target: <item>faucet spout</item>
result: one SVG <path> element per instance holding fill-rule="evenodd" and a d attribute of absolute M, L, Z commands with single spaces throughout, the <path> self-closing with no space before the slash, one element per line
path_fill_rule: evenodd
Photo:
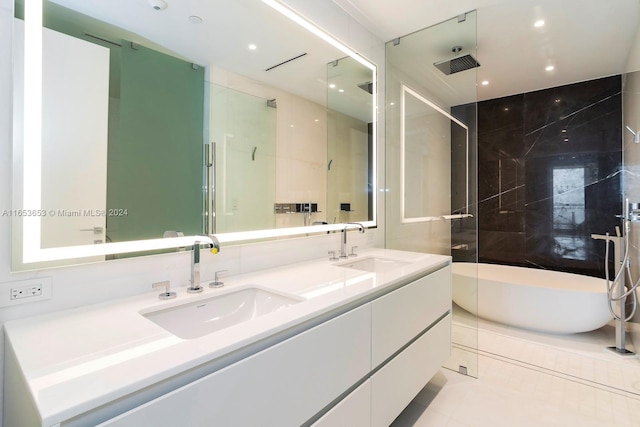
<path fill-rule="evenodd" d="M 195 293 L 202 292 L 203 290 L 200 279 L 200 246 L 203 244 L 207 244 L 214 254 L 219 252 L 220 248 L 220 244 L 217 238 L 212 235 L 199 235 L 195 236 L 193 248 L 191 252 L 191 272 L 190 285 L 187 289 L 187 293 Z"/>
<path fill-rule="evenodd" d="M 352 223 L 346 223 L 341 231 L 342 235 L 341 242 L 341 249 L 339 258 L 343 259 L 348 257 L 347 252 L 347 232 L 348 228 L 353 227 L 357 227 L 360 233 L 365 233 L 365 227 L 359 223 L 356 222 Z"/>

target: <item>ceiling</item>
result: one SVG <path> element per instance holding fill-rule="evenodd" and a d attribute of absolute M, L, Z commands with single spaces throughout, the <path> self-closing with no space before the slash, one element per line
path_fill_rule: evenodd
<path fill-rule="evenodd" d="M 477 82 L 488 81 L 486 87 L 478 83 L 477 94 L 479 101 L 623 73 L 627 57 L 637 33 L 640 9 L 639 0 L 412 0 L 333 0 L 381 39 L 387 41 L 410 34 L 472 10 L 477 10 L 477 58 L 481 66 L 477 69 Z M 424 51 L 446 52 L 460 42 L 454 31 L 449 37 L 432 38 L 424 42 Z M 423 56 L 415 56 L 405 66 L 424 67 Z M 545 20 L 544 26 L 537 28 L 533 25 L 536 20 Z M 451 75 L 440 79 L 445 86 Z M 544 71 L 549 64 L 554 66 L 553 71 Z M 444 102 L 459 103 L 455 97 Z"/>
<path fill-rule="evenodd" d="M 264 3 L 253 0 L 167 0 L 165 10 L 154 10 L 151 0 L 51 0 L 45 4 L 45 12 L 68 13 L 57 20 L 68 19 L 80 38 L 83 33 L 118 42 L 123 39 L 173 55 L 197 64 L 209 65 L 233 72 L 278 89 L 301 96 L 323 105 L 327 104 L 328 85 L 332 82 L 338 95 L 331 97 L 331 108 L 362 120 L 370 121 L 372 108 L 367 109 L 366 104 L 372 105 L 369 95 L 357 86 L 372 79 L 370 70 L 354 61 L 348 70 L 345 62 L 340 61 L 340 67 L 333 67 L 334 63 L 347 55 L 343 52 L 314 35 Z M 194 16 L 200 18 L 201 22 L 194 22 Z M 251 44 L 256 45 L 254 50 L 247 48 Z"/>
<path fill-rule="evenodd" d="M 416 52 L 403 65 L 408 71 L 415 67 L 432 72 L 434 59 L 443 59 L 450 55 L 452 46 L 463 44 L 472 53 L 477 42 L 477 51 L 474 55 L 482 65 L 474 71 L 466 71 L 457 74 L 473 74 L 472 82 L 489 81 L 488 85 L 477 85 L 477 99 L 484 100 L 623 73 L 626 59 L 637 31 L 640 9 L 639 0 L 333 0 L 382 40 L 388 41 L 401 36 L 403 45 L 413 38 L 404 36 L 477 9 L 477 41 L 461 35 L 454 27 L 435 37 L 430 36 L 415 46 Z M 320 102 L 326 101 L 327 86 L 326 65 L 344 55 L 259 2 L 240 0 L 167 0 L 168 8 L 159 12 L 152 9 L 148 0 L 52 0 L 68 7 L 126 29 L 140 38 L 141 45 L 150 40 L 196 63 L 213 64 Z M 458 89 L 460 76 L 434 74 L 433 78 L 440 91 L 441 100 L 452 105 L 475 100 L 476 90 Z M 307 51 L 313 53 L 268 73 L 265 69 Z M 187 19 L 193 15 L 201 16 L 203 24 L 194 24 Z M 532 23 L 541 18 L 546 22 L 543 27 L 535 28 Z M 255 42 L 259 49 L 249 52 L 245 46 Z M 544 71 L 549 64 L 555 67 L 553 71 Z"/>

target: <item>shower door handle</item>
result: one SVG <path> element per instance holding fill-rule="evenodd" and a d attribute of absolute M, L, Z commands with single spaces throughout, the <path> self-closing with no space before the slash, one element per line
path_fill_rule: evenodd
<path fill-rule="evenodd" d="M 87 231 L 92 232 L 95 234 L 99 234 L 103 233 L 104 229 L 104 228 L 100 226 L 97 226 L 92 228 L 86 229 L 80 229 L 80 231 Z"/>

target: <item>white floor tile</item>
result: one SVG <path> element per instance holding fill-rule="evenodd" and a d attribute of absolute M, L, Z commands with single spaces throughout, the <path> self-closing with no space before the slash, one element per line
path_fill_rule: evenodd
<path fill-rule="evenodd" d="M 640 361 L 638 357 L 622 358 L 604 348 L 614 343 L 614 327 L 610 325 L 590 333 L 569 335 L 546 334 L 523 330 L 475 318 L 454 305 L 453 355 L 447 364 L 448 369 L 441 369 L 394 423 L 394 427 L 416 426 L 477 427 L 521 427 L 562 426 L 599 427 L 640 427 Z M 478 379 L 456 373 L 459 365 L 470 366 Z"/>
<path fill-rule="evenodd" d="M 473 379 L 443 368 L 399 417 L 392 427 L 425 426 L 521 427 L 560 426 L 599 427 L 640 426 L 640 400 L 627 397 L 551 375 L 503 362 L 494 360 L 493 369 L 508 371 L 514 377 L 536 382 L 535 391 L 514 389 L 513 387 L 484 378 Z M 480 365 L 484 364 L 486 357 L 480 355 Z"/>
<path fill-rule="evenodd" d="M 454 305 L 454 318 L 453 329 L 465 329 L 465 336 L 475 332 L 478 336 L 478 350 L 484 354 L 500 356 L 503 360 L 507 359 L 517 361 L 522 365 L 529 365 L 568 377 L 579 379 L 583 382 L 599 384 L 608 387 L 611 391 L 622 390 L 640 396 L 640 360 L 637 356 L 621 357 L 605 349 L 615 342 L 615 329 L 611 324 L 590 333 L 563 335 L 539 333 L 511 327 L 480 319 L 476 320 L 466 311 Z M 465 358 L 470 361 L 475 357 L 467 354 Z M 446 367 L 452 367 L 456 361 L 452 361 Z M 628 348 L 633 349 L 629 343 Z"/>
<path fill-rule="evenodd" d="M 447 426 L 450 420 L 450 417 L 434 409 L 427 410 L 427 407 L 421 405 L 413 401 L 391 425 L 391 427 L 405 427 L 409 426 L 424 427 L 443 427 Z"/>

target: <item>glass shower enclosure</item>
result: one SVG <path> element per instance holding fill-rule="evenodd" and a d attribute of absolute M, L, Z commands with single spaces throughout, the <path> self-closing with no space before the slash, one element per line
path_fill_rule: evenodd
<path fill-rule="evenodd" d="M 475 274 L 464 298 L 477 308 L 477 249 L 476 114 L 477 110 L 476 69 L 479 65 L 476 52 L 476 11 L 459 16 L 428 28 L 388 42 L 386 46 L 386 179 L 388 190 L 386 208 L 386 247 L 393 249 L 450 255 L 453 259 L 454 296 L 456 292 L 456 263 L 472 263 Z M 452 353 L 446 367 L 474 377 L 478 376 L 478 331 L 476 315 L 453 304 Z"/>

